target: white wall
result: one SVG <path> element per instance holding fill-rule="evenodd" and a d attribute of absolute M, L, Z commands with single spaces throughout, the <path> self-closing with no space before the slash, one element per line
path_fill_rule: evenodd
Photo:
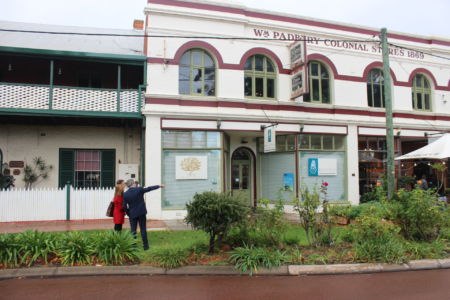
<path fill-rule="evenodd" d="M 53 170 L 49 174 L 49 178 L 35 185 L 37 187 L 57 187 L 58 183 L 59 165 L 59 148 L 88 149 L 116 149 L 116 174 L 118 174 L 118 162 L 125 163 L 139 163 L 140 159 L 140 133 L 139 129 L 127 129 L 116 127 L 72 126 L 32 126 L 9 124 L 0 126 L 0 147 L 3 153 L 3 158 L 5 162 L 16 161 L 23 161 L 31 165 L 34 157 L 41 156 L 46 162 L 46 163 L 53 166 Z M 15 187 L 24 187 L 23 176 L 23 168 L 20 168 L 21 175 L 15 176 Z M 11 174 L 14 169 L 18 168 L 11 168 Z"/>

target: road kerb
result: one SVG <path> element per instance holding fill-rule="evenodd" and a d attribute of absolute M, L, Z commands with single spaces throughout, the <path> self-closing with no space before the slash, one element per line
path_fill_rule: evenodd
<path fill-rule="evenodd" d="M 420 260 L 410 261 L 408 264 L 409 268 L 413 270 L 420 270 L 433 269 L 437 269 L 441 268 L 441 265 L 438 260 L 430 259 L 426 259 L 424 260 Z"/>
<path fill-rule="evenodd" d="M 341 274 L 364 273 L 381 272 L 383 269 L 380 264 L 336 264 L 334 265 L 289 265 L 288 268 L 289 275 L 314 275 L 337 274 Z"/>
<path fill-rule="evenodd" d="M 239 271 L 234 268 L 234 266 L 203 266 L 188 266 L 172 269 L 167 269 L 166 272 L 167 275 L 239 275 Z"/>
<path fill-rule="evenodd" d="M 438 259 L 439 265 L 440 263 L 441 268 L 450 268 L 450 258 L 446 258 L 448 259 Z"/>

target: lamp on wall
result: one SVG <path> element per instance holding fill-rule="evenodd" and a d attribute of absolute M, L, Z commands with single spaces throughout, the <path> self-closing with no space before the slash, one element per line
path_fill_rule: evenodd
<path fill-rule="evenodd" d="M 58 75 L 62 75 L 62 70 L 60 66 L 58 69 Z"/>
<path fill-rule="evenodd" d="M 12 71 L 12 65 L 10 62 L 8 65 L 8 71 Z"/>

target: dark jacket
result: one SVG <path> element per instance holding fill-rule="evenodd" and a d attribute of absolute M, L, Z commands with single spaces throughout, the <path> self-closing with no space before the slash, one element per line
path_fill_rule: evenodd
<path fill-rule="evenodd" d="M 159 189 L 159 184 L 154 186 L 150 186 L 145 188 L 139 187 L 132 187 L 127 190 L 123 195 L 123 207 L 129 218 L 136 218 L 143 215 L 146 215 L 147 213 L 146 207 L 144 199 L 144 193 L 154 190 Z"/>

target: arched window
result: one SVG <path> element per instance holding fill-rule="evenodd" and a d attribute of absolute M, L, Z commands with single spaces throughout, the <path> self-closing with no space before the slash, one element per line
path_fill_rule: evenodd
<path fill-rule="evenodd" d="M 416 74 L 413 80 L 412 93 L 412 101 L 413 109 L 417 110 L 430 111 L 431 109 L 431 87 L 428 80 L 425 76 L 421 74 Z"/>
<path fill-rule="evenodd" d="M 306 102 L 325 103 L 331 103 L 330 90 L 330 78 L 329 73 L 325 65 L 320 62 L 316 61 L 310 61 L 308 65 L 309 75 L 309 93 L 304 95 L 304 100 L 302 100 Z"/>
<path fill-rule="evenodd" d="M 382 70 L 378 69 L 373 69 L 368 73 L 367 88 L 368 107 L 376 107 L 383 108 L 385 107 L 384 90 L 384 75 Z"/>
<path fill-rule="evenodd" d="M 253 55 L 247 59 L 244 68 L 244 87 L 245 97 L 252 98 L 256 98 L 275 99 L 276 78 L 276 74 L 274 65 L 272 61 L 265 56 L 261 55 Z"/>
<path fill-rule="evenodd" d="M 181 58 L 179 68 L 179 94 L 193 95 L 214 96 L 215 94 L 215 65 L 211 56 L 203 50 L 199 49 L 191 49 L 184 53 Z"/>

